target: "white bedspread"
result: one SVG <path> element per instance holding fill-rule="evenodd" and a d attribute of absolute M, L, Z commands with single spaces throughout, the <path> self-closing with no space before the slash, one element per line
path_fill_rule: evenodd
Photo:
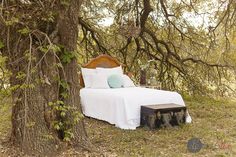
<path fill-rule="evenodd" d="M 106 121 L 112 124 L 115 124 L 115 126 L 124 129 L 136 129 L 140 124 L 140 110 L 142 105 L 161 104 L 170 103 L 174 103 L 185 106 L 185 104 L 180 94 L 173 92 L 161 90 L 137 87 L 130 88 L 126 88 L 106 89 L 94 89 L 84 88 L 80 90 L 80 94 L 82 106 L 83 113 L 87 116 Z M 188 114 L 186 122 L 191 123 L 191 118 Z"/>

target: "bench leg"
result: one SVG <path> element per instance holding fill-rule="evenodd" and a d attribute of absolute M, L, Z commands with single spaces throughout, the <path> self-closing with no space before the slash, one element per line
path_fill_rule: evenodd
<path fill-rule="evenodd" d="M 148 125 L 150 129 L 155 129 L 156 125 L 156 116 L 154 113 L 153 115 L 149 115 L 148 118 Z"/>

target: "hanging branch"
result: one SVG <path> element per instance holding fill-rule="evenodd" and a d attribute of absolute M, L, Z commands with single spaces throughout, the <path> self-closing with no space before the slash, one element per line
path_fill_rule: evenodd
<path fill-rule="evenodd" d="M 97 38 L 97 32 L 87 23 L 81 18 L 79 18 L 79 23 L 82 27 L 84 35 L 84 37 L 82 41 L 86 40 L 84 39 L 90 40 L 85 36 L 87 36 L 87 32 L 90 32 L 92 39 L 94 40 L 98 47 L 101 52 L 104 53 L 109 54 L 108 50 L 103 45 L 100 41 L 101 40 Z"/>
<path fill-rule="evenodd" d="M 153 8 L 151 7 L 150 0 L 143 0 L 143 4 L 144 8 L 143 7 L 143 12 L 140 18 L 141 28 L 142 30 L 145 26 L 145 24 L 151 11 L 153 11 Z"/>

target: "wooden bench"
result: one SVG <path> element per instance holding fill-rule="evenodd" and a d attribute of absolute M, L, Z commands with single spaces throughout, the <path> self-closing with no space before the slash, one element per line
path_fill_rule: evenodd
<path fill-rule="evenodd" d="M 179 105 L 177 104 L 171 103 L 169 104 L 159 104 L 153 105 L 141 106 L 141 120 L 140 125 L 143 126 L 147 126 L 151 129 L 153 129 L 163 127 L 168 127 L 180 125 L 181 123 L 185 123 L 186 119 L 186 113 L 187 109 L 186 106 Z"/>

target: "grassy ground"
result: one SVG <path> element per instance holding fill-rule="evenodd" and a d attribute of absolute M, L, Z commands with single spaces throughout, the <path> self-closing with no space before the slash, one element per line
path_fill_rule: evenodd
<path fill-rule="evenodd" d="M 0 106 L 0 141 L 4 140 L 8 137 L 11 126 L 11 106 L 9 102 L 9 99 L 2 99 L 1 97 L 0 101 L 1 99 Z"/>
<path fill-rule="evenodd" d="M 185 98 L 186 103 L 193 120 L 193 123 L 189 125 L 185 125 L 175 128 L 164 128 L 159 130 L 151 131 L 146 128 L 139 128 L 133 131 L 129 130 L 122 130 L 111 125 L 105 122 L 87 118 L 85 120 L 87 131 L 90 138 L 94 145 L 109 156 L 125 156 L 123 157 L 138 156 L 152 157 L 161 156 L 175 157 L 190 156 L 216 156 L 220 157 L 229 156 L 236 156 L 236 103 L 232 100 L 215 100 L 201 97 L 199 98 Z M 0 139 L 7 135 L 6 133 L 10 131 L 10 122 L 9 107 L 3 104 L 0 108 Z M 190 153 L 187 149 L 187 141 L 194 137 L 199 138 L 205 146 L 197 153 Z M 88 155 L 88 152 L 80 153 L 71 152 L 64 152 L 65 156 L 81 156 L 85 154 Z M 95 156 L 97 155 L 91 154 L 89 154 Z"/>
<path fill-rule="evenodd" d="M 102 147 L 107 151 L 116 152 L 120 156 L 176 156 L 220 156 L 236 156 L 236 105 L 234 101 L 220 100 L 216 101 L 208 98 L 186 98 L 185 100 L 193 120 L 193 123 L 189 125 L 185 125 L 177 128 L 173 128 L 151 131 L 145 128 L 139 128 L 134 131 L 130 131 L 122 130 L 103 122 L 92 119 L 86 119 L 88 133 L 95 145 Z M 195 154 L 188 152 L 187 147 L 187 141 L 194 137 L 200 138 L 204 145 L 204 148 L 199 152 Z"/>

